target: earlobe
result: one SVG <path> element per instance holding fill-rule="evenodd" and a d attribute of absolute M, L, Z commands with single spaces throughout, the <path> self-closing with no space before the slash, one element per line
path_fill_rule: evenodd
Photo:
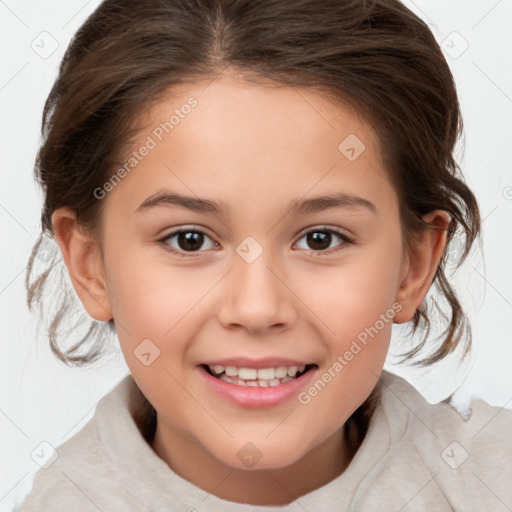
<path fill-rule="evenodd" d="M 425 228 L 411 248 L 410 252 L 403 265 L 402 272 L 402 277 L 396 297 L 396 301 L 402 305 L 402 309 L 395 317 L 395 323 L 403 323 L 412 320 L 416 311 L 420 306 L 432 283 L 445 249 L 447 238 L 447 230 L 451 221 L 451 216 L 444 210 L 435 210 L 421 218 L 432 227 Z"/>
<path fill-rule="evenodd" d="M 57 209 L 52 215 L 53 230 L 74 288 L 88 314 L 97 321 L 107 321 L 113 318 L 106 284 L 104 264 L 99 243 L 92 235 L 86 233 L 84 229 L 77 222 L 76 213 L 70 208 L 66 207 Z"/>

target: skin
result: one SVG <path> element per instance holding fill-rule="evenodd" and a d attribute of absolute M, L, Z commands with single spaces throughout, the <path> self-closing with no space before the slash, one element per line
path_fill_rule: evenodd
<path fill-rule="evenodd" d="M 52 218 L 55 234 L 75 289 L 89 315 L 100 322 L 114 318 L 122 350 L 135 381 L 157 412 L 157 429 L 152 448 L 177 474 L 219 497 L 233 501 L 257 504 L 284 504 L 331 481 L 345 470 L 357 447 L 347 445 L 342 434 L 345 421 L 368 396 L 381 373 L 390 342 L 392 323 L 409 322 L 428 291 L 446 243 L 447 212 L 437 210 L 423 218 L 437 229 L 426 229 L 410 252 L 405 251 L 400 226 L 398 198 L 382 162 L 376 133 L 354 112 L 309 89 L 248 84 L 226 73 L 214 81 L 181 84 L 172 89 L 166 99 L 147 111 L 136 147 L 192 95 L 199 102 L 103 200 L 105 209 L 100 228 L 94 235 L 77 224 L 74 212 L 67 207 L 55 211 Z M 294 398 L 279 406 L 251 410 L 230 403 L 212 393 L 198 376 L 196 365 L 203 361 L 235 356 L 295 358 L 316 363 L 319 378 L 348 349 L 355 338 L 394 305 L 400 309 L 352 360 L 306 405 Z M 231 217 L 172 206 L 158 206 L 142 214 L 134 212 L 145 199 L 163 189 L 192 196 L 222 200 L 232 211 Z M 363 207 L 340 207 L 303 215 L 284 215 L 290 201 L 328 194 L 338 190 L 362 197 L 375 204 L 376 214 Z M 187 254 L 175 237 L 164 242 L 157 241 L 182 225 L 207 233 L 195 256 L 181 257 L 166 250 L 165 245 Z M 347 244 L 335 234 L 320 250 L 312 248 L 305 234 L 311 231 L 325 232 L 325 226 L 343 233 L 354 241 Z M 337 147 L 349 134 L 356 134 L 367 148 L 352 162 Z M 250 264 L 236 253 L 237 246 L 250 235 L 264 251 Z M 147 337 L 160 349 L 160 355 L 147 367 L 133 353 Z M 261 459 L 249 470 L 236 454 L 250 440 L 261 453 Z"/>

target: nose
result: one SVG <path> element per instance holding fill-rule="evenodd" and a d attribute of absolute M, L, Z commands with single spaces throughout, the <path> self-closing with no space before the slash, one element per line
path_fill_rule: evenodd
<path fill-rule="evenodd" d="M 290 278 L 283 276 L 271 259 L 265 255 L 267 251 L 263 252 L 255 261 L 248 263 L 236 254 L 234 266 L 224 284 L 224 289 L 218 314 L 219 322 L 225 327 L 243 329 L 252 334 L 262 334 L 272 330 L 283 330 L 291 327 L 297 320 L 298 316 L 294 300 L 293 283 L 287 282 Z"/>

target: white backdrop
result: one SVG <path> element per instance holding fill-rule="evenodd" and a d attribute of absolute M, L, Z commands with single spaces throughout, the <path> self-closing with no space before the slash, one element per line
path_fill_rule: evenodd
<path fill-rule="evenodd" d="M 37 149 L 43 104 L 54 80 L 59 62 L 72 35 L 98 4 L 98 0 L 8 0 L 0 2 L 1 71 L 0 78 L 1 133 L 0 170 L 3 185 L 0 189 L 0 215 L 2 242 L 2 265 L 0 271 L 0 299 L 2 343 L 0 412 L 1 446 L 0 512 L 9 511 L 30 489 L 34 472 L 39 468 L 35 454 L 44 451 L 44 441 L 56 447 L 78 431 L 92 416 L 96 403 L 129 371 L 120 355 L 82 370 L 68 368 L 56 360 L 50 351 L 44 332 L 37 332 L 37 318 L 27 310 L 24 280 L 29 252 L 39 233 L 42 197 L 33 180 L 32 170 Z M 481 397 L 491 404 L 512 408 L 512 338 L 512 274 L 510 270 L 512 205 L 512 166 L 510 156 L 512 140 L 512 33 L 509 26 L 512 19 L 512 0 L 409 0 L 404 3 L 428 23 L 445 52 L 457 83 L 465 127 L 465 148 L 458 158 L 469 184 L 476 194 L 482 211 L 484 252 L 474 252 L 454 281 L 473 326 L 474 340 L 473 357 L 458 372 L 450 361 L 431 370 L 397 367 L 390 356 L 385 368 L 405 377 L 432 402 L 437 402 L 456 390 L 455 403 L 462 412 L 472 396 Z"/>

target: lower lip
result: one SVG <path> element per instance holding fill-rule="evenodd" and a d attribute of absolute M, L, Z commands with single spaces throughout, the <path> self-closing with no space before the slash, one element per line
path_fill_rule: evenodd
<path fill-rule="evenodd" d="M 300 391 L 307 385 L 316 371 L 316 367 L 312 368 L 308 371 L 299 377 L 286 382 L 277 386 L 267 387 L 263 387 L 243 386 L 226 382 L 209 374 L 204 367 L 198 365 L 197 369 L 211 391 L 222 397 L 239 406 L 247 408 L 263 408 L 275 406 L 284 403 L 297 396 Z"/>

